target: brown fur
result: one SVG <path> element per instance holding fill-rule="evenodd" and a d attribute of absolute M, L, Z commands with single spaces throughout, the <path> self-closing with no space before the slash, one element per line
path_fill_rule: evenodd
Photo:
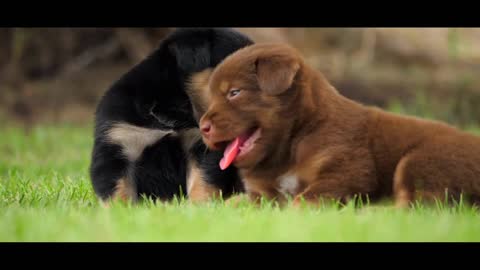
<path fill-rule="evenodd" d="M 211 149 L 217 149 L 252 127 L 260 127 L 262 136 L 256 143 L 254 149 L 234 164 L 239 168 L 247 190 L 251 198 L 262 196 L 283 201 L 279 179 L 286 175 L 293 175 L 298 180 L 292 195 L 297 203 L 302 198 L 309 202 L 317 202 L 321 197 L 347 201 L 355 195 L 368 195 L 371 200 L 394 196 L 398 206 L 406 206 L 419 197 L 427 199 L 444 199 L 446 190 L 452 198 L 458 199 L 461 193 L 477 201 L 480 194 L 480 138 L 443 123 L 389 113 L 376 108 L 362 105 L 343 96 L 317 71 L 308 66 L 296 50 L 286 45 L 278 44 L 256 44 L 238 51 L 227 58 L 215 69 L 210 78 L 210 106 L 200 121 L 201 126 L 211 123 L 210 134 L 203 134 L 204 141 Z M 241 89 L 240 94 L 232 98 L 228 92 L 232 89 Z"/>
<path fill-rule="evenodd" d="M 221 190 L 218 188 L 210 184 L 205 180 L 201 170 L 193 159 L 189 157 L 189 165 L 187 181 L 187 193 L 190 201 L 195 203 L 200 202 L 204 202 L 221 196 Z M 196 120 L 199 121 L 200 117 L 204 114 L 208 107 L 208 102 L 210 98 L 210 93 L 208 90 L 208 82 L 213 69 L 209 68 L 192 75 L 188 84 L 186 90 L 191 100 L 194 114 Z M 200 136 L 200 132 L 198 130 L 198 136 Z"/>
<path fill-rule="evenodd" d="M 112 197 L 113 200 L 119 200 L 125 202 L 127 202 L 131 200 L 136 200 L 136 194 L 135 190 L 133 186 L 127 179 L 123 178 L 118 181 L 116 186 L 114 195 Z"/>
<path fill-rule="evenodd" d="M 209 95 L 208 86 L 208 82 L 212 71 L 211 67 L 200 72 L 194 73 L 191 77 L 189 82 L 187 85 L 186 90 L 191 100 L 193 109 L 194 115 L 197 121 L 201 118 L 199 117 L 204 114 L 208 106 Z"/>

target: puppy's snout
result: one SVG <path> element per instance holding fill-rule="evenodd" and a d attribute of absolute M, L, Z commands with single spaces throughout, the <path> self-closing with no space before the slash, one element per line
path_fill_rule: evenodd
<path fill-rule="evenodd" d="M 212 129 L 212 125 L 211 121 L 207 120 L 202 123 L 200 128 L 202 133 L 206 136 L 208 136 L 210 133 Z"/>

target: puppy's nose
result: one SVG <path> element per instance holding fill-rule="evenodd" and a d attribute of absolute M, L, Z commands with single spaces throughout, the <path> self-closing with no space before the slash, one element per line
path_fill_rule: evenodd
<path fill-rule="evenodd" d="M 210 121 L 204 121 L 206 122 L 202 123 L 201 128 L 200 126 L 201 131 L 204 135 L 208 135 L 211 130 L 212 126 Z"/>

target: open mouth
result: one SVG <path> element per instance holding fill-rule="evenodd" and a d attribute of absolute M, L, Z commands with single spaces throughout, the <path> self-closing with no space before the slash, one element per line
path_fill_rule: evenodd
<path fill-rule="evenodd" d="M 225 148 L 224 155 L 219 164 L 221 169 L 224 170 L 228 168 L 238 157 L 246 154 L 251 151 L 254 147 L 255 143 L 261 136 L 261 132 L 260 128 L 253 128 L 237 137 L 231 142 L 224 142 L 220 143 L 219 147 L 223 146 L 227 148 Z"/>

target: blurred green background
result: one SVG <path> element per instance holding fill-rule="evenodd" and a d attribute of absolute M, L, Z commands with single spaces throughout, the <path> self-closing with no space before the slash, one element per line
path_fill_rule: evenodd
<path fill-rule="evenodd" d="M 236 28 L 249 35 L 257 42 L 288 42 L 302 51 L 309 62 L 324 73 L 344 95 L 364 103 L 422 116 L 438 118 L 460 126 L 479 124 L 480 108 L 477 104 L 480 99 L 480 29 L 475 28 L 259 28 Z M 40 123 L 90 123 L 93 119 L 93 111 L 99 98 L 114 80 L 150 53 L 173 28 L 2 28 L 0 34 L 0 119 L 17 121 L 28 127 Z"/>

